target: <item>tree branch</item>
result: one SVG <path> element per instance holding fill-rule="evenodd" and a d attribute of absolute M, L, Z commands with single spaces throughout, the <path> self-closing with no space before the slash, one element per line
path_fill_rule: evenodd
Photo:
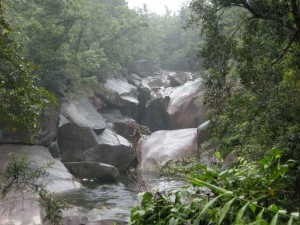
<path fill-rule="evenodd" d="M 239 30 L 244 23 L 249 21 L 253 19 L 255 19 L 255 17 L 248 17 L 248 18 L 244 20 L 238 25 L 236 30 L 235 30 L 231 36 L 231 38 L 233 38 L 238 30 Z"/>
<path fill-rule="evenodd" d="M 295 34 L 288 44 L 278 58 L 273 62 L 270 64 L 272 65 L 276 64 L 282 57 L 283 59 L 283 57 L 286 53 L 292 44 L 298 36 L 298 32 L 295 33 Z"/>

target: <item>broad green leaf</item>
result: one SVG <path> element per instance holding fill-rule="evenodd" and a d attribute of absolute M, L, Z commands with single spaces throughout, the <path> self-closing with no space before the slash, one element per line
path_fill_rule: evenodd
<path fill-rule="evenodd" d="M 199 214 L 198 218 L 199 218 L 205 213 L 207 209 L 213 205 L 217 200 L 223 196 L 225 195 L 223 194 L 224 195 L 220 195 L 216 197 L 207 203 L 205 205 Z"/>
<path fill-rule="evenodd" d="M 278 211 L 278 207 L 274 204 L 271 204 L 268 208 L 269 210 Z"/>
<path fill-rule="evenodd" d="M 226 203 L 224 207 L 222 208 L 220 216 L 218 222 L 219 225 L 221 224 L 227 213 L 232 204 L 236 199 L 237 197 L 234 198 L 230 200 L 230 201 Z"/>
<path fill-rule="evenodd" d="M 278 211 L 272 219 L 270 225 L 276 225 L 277 224 L 278 216 L 279 212 L 278 214 Z"/>
<path fill-rule="evenodd" d="M 144 207 L 148 207 L 150 204 L 151 206 L 153 195 L 149 192 L 147 192 L 143 194 L 142 205 Z"/>
<path fill-rule="evenodd" d="M 201 180 L 195 178 L 189 177 L 188 176 L 189 181 L 194 184 L 200 186 L 205 186 L 213 190 L 217 191 L 221 193 L 224 193 L 231 194 L 231 192 L 229 192 L 226 190 L 217 186 Z"/>
<path fill-rule="evenodd" d="M 290 218 L 287 225 L 292 225 L 293 219 L 293 217 L 290 217 Z"/>
<path fill-rule="evenodd" d="M 243 216 L 244 213 L 249 204 L 249 202 L 247 202 L 238 212 L 237 214 L 235 223 L 238 224 L 239 224 L 240 221 Z"/>
<path fill-rule="evenodd" d="M 221 155 L 219 151 L 217 151 L 216 153 L 215 151 L 215 155 L 219 160 L 221 157 Z"/>
<path fill-rule="evenodd" d="M 251 203 L 249 207 L 254 214 L 256 210 L 256 206 L 252 204 Z M 254 204 L 256 204 L 255 202 Z"/>
<path fill-rule="evenodd" d="M 263 215 L 265 209 L 263 208 L 256 217 L 256 220 L 261 220 L 262 219 L 262 215 Z"/>

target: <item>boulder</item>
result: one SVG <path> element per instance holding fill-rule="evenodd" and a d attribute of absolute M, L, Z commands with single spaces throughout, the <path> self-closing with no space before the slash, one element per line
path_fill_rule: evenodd
<path fill-rule="evenodd" d="M 141 139 L 138 145 L 137 150 L 141 155 L 141 159 L 140 166 L 141 171 L 159 171 L 168 161 L 172 160 L 176 160 L 185 157 L 197 157 L 197 128 L 189 128 L 191 129 L 186 129 L 166 131 L 167 130 L 158 131 L 152 134 L 146 139 Z"/>
<path fill-rule="evenodd" d="M 97 145 L 97 136 L 93 129 L 86 127 L 81 127 L 65 118 L 62 114 L 60 117 L 60 122 L 57 135 L 57 142 L 62 158 L 63 162 L 69 162 L 84 161 L 84 150 L 88 149 Z"/>
<path fill-rule="evenodd" d="M 108 79 L 105 83 L 104 85 L 100 84 L 96 87 L 95 88 L 95 95 L 103 99 L 108 103 L 115 106 L 122 107 L 127 107 L 131 105 L 137 105 L 139 104 L 138 99 L 138 93 L 136 87 L 124 81 L 113 79 Z"/>
<path fill-rule="evenodd" d="M 53 141 L 55 142 L 52 142 L 48 148 L 53 158 L 60 158 L 61 156 L 61 154 L 58 146 L 57 141 Z"/>
<path fill-rule="evenodd" d="M 162 79 L 158 76 L 154 77 L 149 78 L 148 84 L 152 90 L 154 88 L 159 88 L 164 86 L 164 83 Z"/>
<path fill-rule="evenodd" d="M 119 171 L 113 166 L 107 164 L 95 162 L 88 161 L 85 161 L 81 162 L 72 162 L 64 163 L 64 164 L 68 169 L 75 177 L 82 178 L 92 179 L 94 178 L 98 179 L 102 181 L 115 181 L 119 175 Z"/>
<path fill-rule="evenodd" d="M 68 103 L 63 104 L 62 107 L 61 112 L 64 116 L 66 118 L 75 125 L 79 127 L 92 129 L 94 131 L 98 134 L 100 134 L 106 127 L 105 121 L 104 121 L 103 117 L 99 114 L 95 108 L 90 102 L 87 97 L 84 97 L 79 99 L 73 100 Z"/>
<path fill-rule="evenodd" d="M 188 79 L 188 77 L 186 73 L 184 72 L 170 72 L 168 76 L 169 81 L 170 81 L 169 83 L 171 87 L 176 87 L 184 84 Z"/>
<path fill-rule="evenodd" d="M 198 79 L 194 81 L 189 81 L 183 85 L 175 88 L 168 88 L 165 92 L 165 98 L 169 97 L 170 100 L 167 108 L 167 112 L 170 118 L 171 122 L 171 128 L 176 129 L 193 128 L 206 121 L 205 120 L 206 109 L 201 101 L 195 103 L 196 99 L 198 99 L 203 95 L 204 91 L 204 85 L 201 79 Z"/>
<path fill-rule="evenodd" d="M 141 77 L 139 75 L 135 74 L 129 74 L 125 76 L 125 77 L 129 84 L 136 86 L 139 86 L 141 83 Z"/>
<path fill-rule="evenodd" d="M 204 92 L 204 86 L 202 83 L 201 79 L 198 79 L 194 81 L 188 81 L 183 85 L 176 87 L 163 88 L 152 90 L 151 94 L 151 98 L 146 104 L 143 116 L 141 120 L 141 123 L 149 127 L 152 132 L 160 130 L 169 129 L 174 129 L 195 128 L 201 123 L 205 122 L 206 109 L 200 100 L 197 102 L 198 99 L 200 99 Z"/>
<path fill-rule="evenodd" d="M 54 163 L 51 168 L 47 168 L 46 171 L 49 175 L 47 177 L 39 179 L 42 182 L 52 181 L 45 187 L 51 192 L 61 192 L 80 187 L 79 183 L 75 182 L 73 177 L 59 160 L 54 159 L 46 148 L 41 146 L 11 145 L 0 145 L 0 153 L 1 157 L 0 161 L 0 175 L 1 185 L 5 183 L 4 177 L 7 166 L 12 156 L 13 155 L 18 158 L 25 156 L 32 162 L 31 166 L 34 168 L 43 166 L 47 162 L 51 161 Z M 43 224 L 44 213 L 38 202 L 38 196 L 34 194 L 25 188 L 21 190 L 17 189 L 9 189 L 5 197 L 0 200 L 0 225 L 14 225 Z"/>
<path fill-rule="evenodd" d="M 136 154 L 131 145 L 126 139 L 119 135 L 114 134 L 111 130 L 106 129 L 102 134 L 98 136 L 97 142 L 97 146 L 91 148 L 84 151 L 84 157 L 86 161 L 91 161 L 109 164 L 117 168 L 120 172 L 124 172 L 131 164 L 135 158 Z"/>
<path fill-rule="evenodd" d="M 121 109 L 129 115 L 134 118 L 136 117 L 138 104 L 139 104 L 138 97 L 138 92 L 136 87 L 128 83 L 129 82 L 113 79 L 108 79 L 103 86 L 101 83 L 94 88 L 95 96 L 102 99 L 106 102 L 107 106 L 107 108 L 117 109 Z"/>
<path fill-rule="evenodd" d="M 146 126 L 149 127 L 150 131 L 153 132 L 160 130 L 166 130 L 171 128 L 171 120 L 167 110 L 166 111 L 169 102 L 169 98 L 165 98 L 160 94 L 152 93 L 152 97 L 147 103 L 145 107 L 145 112 L 141 123 Z"/>
<path fill-rule="evenodd" d="M 41 211 L 40 205 L 36 199 L 21 199 L 17 200 L 16 199 L 12 200 L 0 201 L 0 225 L 34 225 L 40 225 L 44 224 L 43 221 L 43 215 Z"/>
<path fill-rule="evenodd" d="M 17 157 L 27 156 L 28 160 L 30 160 L 34 166 L 39 167 L 45 164 L 50 161 L 54 163 L 51 167 L 46 169 L 49 174 L 48 178 L 53 181 L 47 186 L 48 191 L 59 192 L 67 190 L 78 187 L 78 183 L 74 182 L 74 178 L 73 177 L 59 160 L 53 158 L 50 153 L 48 149 L 42 146 L 36 146 L 16 145 L 12 145 L 8 144 L 6 145 L 0 145 L 0 153 L 1 157 L 0 162 L 0 176 L 3 176 L 5 172 L 7 166 L 10 161 L 10 159 L 13 155 Z"/>
<path fill-rule="evenodd" d="M 151 99 L 151 89 L 146 83 L 142 82 L 138 87 L 139 95 L 138 99 L 140 103 L 138 107 L 138 115 L 136 119 L 138 123 L 141 123 L 146 112 L 146 105 L 147 101 Z"/>
<path fill-rule="evenodd" d="M 100 112 L 102 113 L 101 114 L 105 120 L 108 127 L 119 135 L 120 135 L 125 138 L 131 142 L 133 141 L 133 136 L 132 136 L 134 132 L 133 128 L 129 127 L 126 123 L 129 121 L 134 121 L 133 119 L 127 116 L 123 115 L 120 111 L 121 110 L 104 110 Z"/>
<path fill-rule="evenodd" d="M 138 60 L 140 61 L 135 61 L 131 63 L 131 64 L 127 66 L 127 74 L 136 74 L 140 76 L 141 77 L 145 77 L 154 75 L 155 69 L 151 63 L 149 61 L 145 60 Z"/>

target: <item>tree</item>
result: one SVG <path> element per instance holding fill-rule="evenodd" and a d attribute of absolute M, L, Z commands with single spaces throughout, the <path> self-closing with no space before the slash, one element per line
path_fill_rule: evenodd
<path fill-rule="evenodd" d="M 9 121 L 12 123 L 9 129 L 16 129 L 21 126 L 27 127 L 30 131 L 35 132 L 39 130 L 39 115 L 48 102 L 49 95 L 43 88 L 39 86 L 39 77 L 33 74 L 33 66 L 29 61 L 24 60 L 21 47 L 16 43 L 13 31 L 6 19 L 6 8 L 2 1 L 0 0 L 0 50 L 1 48 L 0 57 L 0 106 L 1 104 L 0 117 L 0 121 Z"/>
<path fill-rule="evenodd" d="M 200 0 L 195 0 L 190 4 L 194 14 L 190 21 L 192 25 L 201 26 L 202 37 L 205 41 L 205 46 L 200 53 L 204 58 L 204 66 L 208 69 L 204 77 L 207 88 L 205 101 L 210 107 L 210 117 L 212 121 L 212 131 L 224 153 L 234 150 L 245 152 L 253 157 L 260 157 L 267 148 L 278 147 L 285 150 L 285 157 L 300 160 L 300 117 L 299 113 L 300 107 L 299 97 L 300 91 L 300 66 L 299 62 L 300 50 L 299 28 L 300 2 L 293 0 L 284 1 L 278 0 L 216 0 L 212 1 Z"/>

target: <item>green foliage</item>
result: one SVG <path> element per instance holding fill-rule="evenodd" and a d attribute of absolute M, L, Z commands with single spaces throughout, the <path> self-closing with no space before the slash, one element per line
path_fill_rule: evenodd
<path fill-rule="evenodd" d="M 35 71 L 41 75 L 43 86 L 61 99 L 71 94 L 77 93 L 82 85 L 90 85 L 109 76 L 119 76 L 122 68 L 135 60 L 145 59 L 154 63 L 158 68 L 161 63 L 163 69 L 190 70 L 190 61 L 195 61 L 196 54 L 195 47 L 199 41 L 196 32 L 186 31 L 182 28 L 185 24 L 189 14 L 188 7 L 183 7 L 180 14 L 161 16 L 141 10 L 136 11 L 129 9 L 127 3 L 123 0 L 86 1 L 80 0 L 47 0 L 43 1 L 21 0 L 12 1 L 4 0 L 9 11 L 8 18 L 11 23 L 20 33 L 16 34 L 18 43 L 24 47 L 26 59 L 31 61 L 38 65 Z"/>
<path fill-rule="evenodd" d="M 0 50 L 1 48 L 0 57 L 0 106 L 1 104 L 0 117 L 0 121 L 12 121 L 12 124 L 10 128 L 14 130 L 22 126 L 24 126 L 30 130 L 35 135 L 39 130 L 39 116 L 44 107 L 48 104 L 51 97 L 39 84 L 40 79 L 37 75 L 33 74 L 33 65 L 25 60 L 24 60 L 21 47 L 17 44 L 15 36 L 10 25 L 6 19 L 6 8 L 0 0 Z"/>
<path fill-rule="evenodd" d="M 24 191 L 31 191 L 31 192 L 39 195 L 39 202 L 41 206 L 45 209 L 46 213 L 46 217 L 44 218 L 44 222 L 48 221 L 54 225 L 60 225 L 62 221 L 62 211 L 65 207 L 66 203 L 62 200 L 56 200 L 53 194 L 47 191 L 46 186 L 51 181 L 46 179 L 48 175 L 46 169 L 52 166 L 54 162 L 49 162 L 39 167 L 34 166 L 32 161 L 28 160 L 26 156 L 18 158 L 18 157 L 13 156 L 7 166 L 6 171 L 5 178 L 6 176 L 5 184 L 1 185 L 0 194 L 1 196 L 6 194 L 10 189 L 17 187 L 18 190 L 22 192 L 22 197 Z"/>
<path fill-rule="evenodd" d="M 131 212 L 131 216 L 129 224 L 141 225 L 148 224 L 171 224 L 169 225 L 192 224 L 196 219 L 196 214 L 199 210 L 204 205 L 206 201 L 200 197 L 200 193 L 196 189 L 192 188 L 187 188 L 189 189 L 176 190 L 169 192 L 166 196 L 159 192 L 154 194 L 147 192 L 142 194 L 141 205 L 133 208 Z"/>
<path fill-rule="evenodd" d="M 188 180 L 194 185 L 194 188 L 183 189 L 171 192 L 171 194 L 162 195 L 158 198 L 153 197 L 153 194 L 147 193 L 143 195 L 141 206 L 134 208 L 131 214 L 131 224 L 172 224 L 170 218 L 171 218 L 179 224 L 283 224 L 300 224 L 299 213 L 289 213 L 295 211 L 299 211 L 299 207 L 295 198 L 295 193 L 288 190 L 288 184 L 292 178 L 292 170 L 298 169 L 295 161 L 291 160 L 285 163 L 280 163 L 282 152 L 277 149 L 272 149 L 269 154 L 264 156 L 259 162 L 249 162 L 243 158 L 238 158 L 236 165 L 231 168 L 221 168 L 217 165 L 215 169 L 204 165 L 193 165 L 191 175 L 188 176 Z M 203 187 L 209 188 L 213 194 L 206 195 Z M 182 198 L 182 193 L 189 197 Z M 172 207 L 176 209 L 171 210 Z"/>
<path fill-rule="evenodd" d="M 205 43 L 200 53 L 203 58 L 203 64 L 207 70 L 203 77 L 207 90 L 203 101 L 210 107 L 211 132 L 219 149 L 225 154 L 234 150 L 239 153 L 248 155 L 256 159 L 261 158 L 266 150 L 273 147 L 284 149 L 284 159 L 294 158 L 296 160 L 300 160 L 300 116 L 299 112 L 300 108 L 299 96 L 300 92 L 299 84 L 300 80 L 299 54 L 300 44 L 299 1 L 290 0 L 286 1 L 269 0 L 253 1 L 217 0 L 209 2 L 205 0 L 194 0 L 191 4 L 193 15 L 190 21 L 191 26 L 200 27 L 202 37 Z"/>

